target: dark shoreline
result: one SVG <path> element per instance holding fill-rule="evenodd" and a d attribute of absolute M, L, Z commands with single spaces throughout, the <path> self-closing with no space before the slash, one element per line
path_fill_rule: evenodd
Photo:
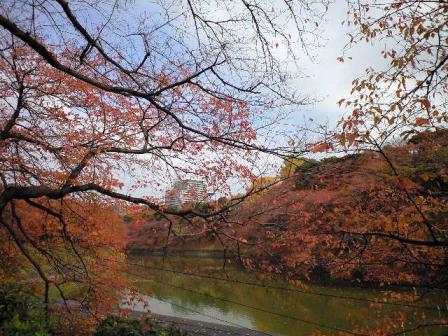
<path fill-rule="evenodd" d="M 229 258 L 229 259 L 234 257 L 234 254 L 228 252 L 224 255 L 224 250 L 192 250 L 160 249 L 153 249 L 133 248 L 127 249 L 127 253 L 131 255 L 144 256 L 161 256 L 159 257 L 168 256 L 172 256 L 191 257 L 220 259 Z"/>
<path fill-rule="evenodd" d="M 447 288 L 442 288 L 430 285 L 431 284 L 419 284 L 421 285 L 403 283 L 401 284 L 383 284 L 376 282 L 371 282 L 352 280 L 338 280 L 322 277 L 317 275 L 310 279 L 299 279 L 302 281 L 309 284 L 325 287 L 334 286 L 345 288 L 350 287 L 372 289 L 381 291 L 400 290 L 407 290 L 415 288 L 420 289 L 445 290 Z M 130 248 L 126 251 L 129 255 L 162 257 L 166 256 L 179 257 L 206 258 L 221 259 L 227 258 L 230 259 L 239 260 L 236 254 L 228 250 L 225 255 L 223 250 L 210 250 L 192 249 L 188 250 L 172 249 L 154 249 L 134 248 Z"/>
<path fill-rule="evenodd" d="M 251 329 L 221 324 L 189 319 L 175 317 L 166 315 L 152 314 L 153 313 L 147 314 L 133 311 L 127 316 L 131 319 L 140 320 L 142 316 L 146 316 L 158 323 L 168 326 L 173 325 L 181 331 L 185 333 L 189 336 L 205 335 L 222 336 L 240 335 L 245 336 L 264 336 L 268 335 L 275 336 L 282 336 L 281 334 L 277 334 L 253 330 Z"/>

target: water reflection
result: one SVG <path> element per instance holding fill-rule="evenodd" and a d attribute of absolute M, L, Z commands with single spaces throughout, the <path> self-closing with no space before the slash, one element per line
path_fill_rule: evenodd
<path fill-rule="evenodd" d="M 243 327 L 252 329 L 256 328 L 252 324 L 250 317 L 243 314 L 236 314 L 232 312 L 225 312 L 218 308 L 210 305 L 208 306 L 204 305 L 198 310 L 194 310 L 183 305 L 172 298 L 168 301 L 155 298 L 147 295 L 142 295 L 143 299 L 145 303 L 137 303 L 132 306 L 132 309 L 139 312 L 146 312 L 149 306 L 151 311 L 158 314 L 171 316 L 188 319 L 197 320 L 204 322 L 217 323 L 232 326 Z M 129 308 L 129 306 L 124 306 L 124 308 Z"/>
<path fill-rule="evenodd" d="M 374 329 L 378 324 L 391 323 L 398 311 L 406 317 L 407 322 L 396 326 L 395 331 L 435 319 L 448 317 L 446 311 L 431 310 L 389 305 L 379 305 L 364 301 L 358 301 L 339 298 L 348 296 L 371 300 L 383 300 L 385 293 L 378 290 L 366 289 L 311 286 L 304 290 L 324 294 L 319 296 L 306 293 L 294 292 L 278 289 L 258 287 L 237 283 L 190 276 L 176 272 L 191 272 L 216 277 L 227 278 L 243 282 L 258 283 L 276 287 L 284 287 L 288 285 L 278 280 L 260 283 L 255 274 L 247 272 L 233 264 L 227 265 L 224 272 L 222 268 L 222 260 L 207 258 L 134 256 L 130 258 L 129 272 L 131 279 L 142 294 L 151 294 L 155 297 L 145 296 L 150 306 L 151 311 L 155 313 L 216 323 L 242 326 L 258 330 L 288 335 L 311 335 L 318 330 L 330 334 L 336 334 L 338 330 L 352 330 L 354 325 Z M 447 307 L 446 293 L 436 293 L 432 292 L 417 303 L 421 306 Z M 444 335 L 448 332 L 447 328 L 438 327 L 405 335 Z M 133 308 L 144 312 L 145 307 L 138 305 Z M 157 268 L 171 269 L 175 273 L 158 270 Z"/>

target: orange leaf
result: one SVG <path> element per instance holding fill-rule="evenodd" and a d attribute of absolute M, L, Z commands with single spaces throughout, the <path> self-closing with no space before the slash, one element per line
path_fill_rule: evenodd
<path fill-rule="evenodd" d="M 430 122 L 428 118 L 423 118 L 419 117 L 418 119 L 417 117 L 414 123 L 415 126 L 421 126 L 430 124 Z"/>
<path fill-rule="evenodd" d="M 332 149 L 333 147 L 333 145 L 328 143 L 317 143 L 319 144 L 315 144 L 311 147 L 311 151 L 318 153 L 319 152 L 324 152 Z"/>
<path fill-rule="evenodd" d="M 425 99 L 421 100 L 421 103 L 422 107 L 426 109 L 427 110 L 429 109 L 430 105 L 430 103 L 428 99 Z"/>

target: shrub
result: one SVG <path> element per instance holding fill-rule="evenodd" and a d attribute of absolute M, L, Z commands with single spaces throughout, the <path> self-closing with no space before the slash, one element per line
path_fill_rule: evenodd
<path fill-rule="evenodd" d="M 100 322 L 93 336 L 182 336 L 183 334 L 176 328 L 172 326 L 166 327 L 161 326 L 147 319 L 143 324 L 136 320 L 132 320 L 113 316 L 110 316 Z M 151 325 L 151 328 L 145 328 L 144 325 Z"/>
<path fill-rule="evenodd" d="M 46 320 L 44 306 L 41 300 L 23 291 L 18 285 L 12 283 L 2 284 L 0 291 L 0 335 L 5 336 L 49 336 L 49 325 Z"/>

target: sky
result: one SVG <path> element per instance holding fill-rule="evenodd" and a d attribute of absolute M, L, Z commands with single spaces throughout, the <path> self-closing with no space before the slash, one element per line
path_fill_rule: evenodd
<path fill-rule="evenodd" d="M 323 46 L 314 50 L 315 59 L 311 60 L 304 55 L 299 65 L 308 77 L 295 81 L 296 87 L 313 97 L 318 98 L 318 102 L 309 107 L 304 108 L 295 118 L 301 118 L 301 113 L 317 122 L 328 122 L 330 126 L 335 126 L 344 112 L 336 103 L 342 98 L 347 97 L 350 93 L 352 81 L 363 74 L 365 69 L 369 66 L 383 66 L 383 60 L 380 56 L 381 45 L 373 45 L 363 42 L 346 51 L 344 55 L 352 57 L 352 60 L 347 59 L 342 63 L 336 59 L 344 54 L 344 48 L 349 40 L 347 33 L 351 31 L 346 25 L 342 26 L 342 21 L 346 20 L 347 7 L 345 1 L 337 0 L 330 5 L 325 21 L 321 24 Z"/>
<path fill-rule="evenodd" d="M 299 109 L 294 117 L 296 123 L 300 123 L 304 118 L 311 118 L 317 122 L 327 122 L 334 127 L 344 111 L 336 105 L 341 98 L 349 96 L 352 80 L 361 75 L 368 66 L 383 66 L 383 60 L 380 54 L 381 45 L 374 46 L 363 42 L 346 51 L 346 56 L 352 56 L 352 61 L 346 58 L 343 64 L 336 59 L 343 55 L 344 49 L 349 39 L 347 35 L 353 29 L 341 23 L 347 19 L 347 2 L 343 0 L 333 0 L 330 4 L 324 20 L 320 25 L 321 34 L 319 42 L 322 46 L 311 49 L 312 61 L 303 51 L 300 45 L 296 45 L 294 52 L 299 58 L 298 69 L 294 69 L 295 65 L 287 65 L 293 72 L 297 70 L 306 76 L 293 81 L 293 88 L 298 89 L 304 95 L 317 98 L 318 102 L 312 105 Z M 164 21 L 160 6 L 146 0 L 136 0 L 127 4 L 128 14 L 119 14 L 123 20 L 134 21 L 143 15 L 147 19 L 154 24 L 160 20 Z M 173 13 L 187 11 L 189 8 L 172 8 L 177 2 L 161 1 L 164 5 L 168 6 Z M 213 2 L 204 2 L 204 6 L 211 18 L 220 15 L 215 13 Z M 281 60 L 286 59 L 286 47 L 281 46 L 273 51 Z M 191 26 L 192 31 L 184 37 L 183 43 L 189 44 L 189 39 L 195 40 L 194 26 Z M 89 18 L 94 24 L 100 23 L 93 16 Z M 290 32 L 295 32 L 291 22 Z M 108 20 L 106 15 L 102 20 Z M 136 23 L 131 21 L 131 25 Z"/>
<path fill-rule="evenodd" d="M 299 57 L 298 70 L 305 75 L 293 82 L 293 88 L 297 89 L 305 95 L 316 98 L 316 103 L 298 108 L 291 116 L 290 124 L 303 124 L 304 120 L 312 119 L 317 124 L 328 124 L 330 128 L 334 128 L 345 111 L 336 104 L 340 99 L 349 95 L 352 81 L 363 74 L 365 69 L 369 66 L 382 66 L 383 61 L 380 55 L 381 46 L 368 44 L 364 42 L 345 51 L 345 56 L 351 56 L 351 60 L 345 58 L 345 62 L 342 63 L 336 59 L 344 54 L 344 49 L 349 39 L 346 33 L 350 32 L 350 28 L 342 25 L 342 21 L 347 19 L 347 12 L 346 1 L 336 0 L 329 6 L 327 14 L 320 26 L 321 32 L 320 46 L 311 50 L 312 59 L 306 55 L 298 46 L 295 52 Z M 262 155 L 260 162 L 260 171 L 265 175 L 275 175 L 282 162 L 280 159 Z M 281 59 L 286 57 L 286 48 L 279 47 L 275 52 Z M 141 1 L 138 5 L 138 10 L 145 10 L 145 3 Z M 138 190 L 138 194 L 145 194 L 147 190 Z M 161 197 L 164 193 L 156 193 L 155 197 Z M 161 189 L 170 188 L 164 184 Z M 238 186 L 234 191 L 239 192 Z"/>
<path fill-rule="evenodd" d="M 343 0 L 332 0 L 324 19 L 320 26 L 321 35 L 319 42 L 322 46 L 311 49 L 312 61 L 303 51 L 300 45 L 296 45 L 294 52 L 299 56 L 298 69 L 294 69 L 294 65 L 288 65 L 293 72 L 297 70 L 307 77 L 297 79 L 292 85 L 305 95 L 318 98 L 319 102 L 298 111 L 295 118 L 298 123 L 305 117 L 309 117 L 319 122 L 327 122 L 334 127 L 344 111 L 338 108 L 337 103 L 340 99 L 347 96 L 350 92 L 352 80 L 363 74 L 365 67 L 383 65 L 380 55 L 380 46 L 373 46 L 363 42 L 347 51 L 347 56 L 351 56 L 352 60 L 347 59 L 343 64 L 336 59 L 343 54 L 344 47 L 349 40 L 347 33 L 353 29 L 341 23 L 347 19 L 347 2 Z M 152 5 L 150 1 L 142 0 L 136 0 L 132 5 L 134 15 L 138 16 L 138 13 L 151 13 L 151 17 L 161 9 L 157 6 Z M 204 1 L 204 6 L 207 10 L 207 14 L 211 17 L 219 16 L 219 11 L 215 13 L 215 6 L 212 1 L 208 2 Z M 281 46 L 272 52 L 281 59 L 286 59 L 286 47 Z M 189 44 L 188 38 L 195 40 L 196 35 L 192 29 L 189 35 L 185 35 L 184 43 Z M 289 30 L 294 34 L 293 22 L 291 21 Z M 189 8 L 178 8 L 179 13 Z M 171 6 L 170 11 L 177 12 Z M 273 6 L 277 5 L 274 0 Z M 160 16 L 156 15 L 156 20 Z"/>

